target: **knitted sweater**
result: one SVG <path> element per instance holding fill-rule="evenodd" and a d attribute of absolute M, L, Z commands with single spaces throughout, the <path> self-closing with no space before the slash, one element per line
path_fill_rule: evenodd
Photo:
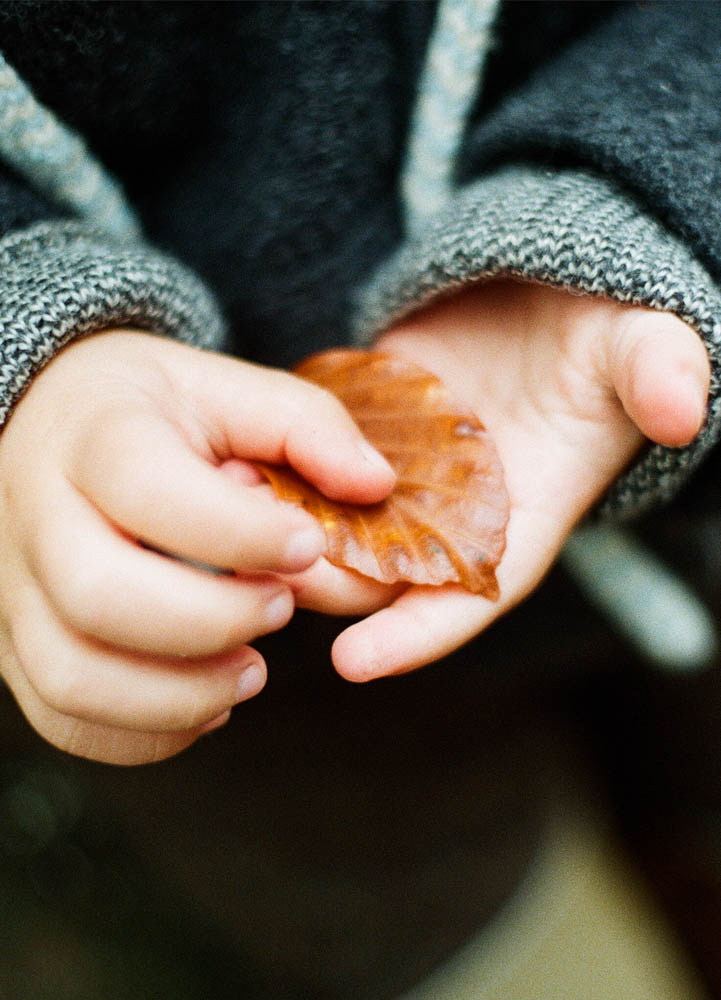
<path fill-rule="evenodd" d="M 437 10 L 431 3 L 201 3 L 1 3 L 0 22 L 5 69 L 0 78 L 0 412 L 5 419 L 40 367 L 70 338 L 107 324 L 133 324 L 279 366 L 354 336 L 364 342 L 405 312 L 466 282 L 505 273 L 674 311 L 698 329 L 708 346 L 715 372 L 707 428 L 686 449 L 651 448 L 610 491 L 605 510 L 626 516 L 672 496 L 710 449 L 719 432 L 717 345 L 721 336 L 721 229 L 714 199 L 720 180 L 721 115 L 714 84 L 721 76 L 721 8 L 715 4 L 512 4 L 490 7 L 491 44 L 457 140 L 448 190 L 410 235 L 403 218 L 400 181 L 428 182 L 407 152 L 409 136 L 431 150 L 443 141 L 443 118 L 413 117 L 419 85 L 444 68 L 423 65 Z"/>

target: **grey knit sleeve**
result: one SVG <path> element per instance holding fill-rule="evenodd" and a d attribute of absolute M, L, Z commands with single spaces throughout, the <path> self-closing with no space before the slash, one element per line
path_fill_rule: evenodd
<path fill-rule="evenodd" d="M 213 297 L 200 280 L 174 260 L 141 243 L 113 238 L 75 222 L 42 222 L 0 238 L 0 427 L 7 419 L 12 409 L 35 375 L 69 340 L 99 329 L 124 325 L 160 333 L 203 347 L 219 347 L 224 333 L 223 321 Z"/>
<path fill-rule="evenodd" d="M 717 440 L 721 426 L 719 375 L 721 335 L 721 292 L 688 249 L 631 200 L 602 178 L 580 171 L 555 171 L 521 166 L 507 167 L 462 189 L 449 205 L 437 215 L 419 237 L 408 241 L 378 270 L 359 298 L 356 320 L 357 342 L 365 343 L 409 313 L 470 283 L 505 274 L 675 313 L 699 332 L 708 349 L 713 369 L 711 396 L 706 426 L 689 446 L 678 450 L 650 445 L 638 460 L 612 487 L 598 508 L 603 515 L 629 519 L 672 497 Z"/>

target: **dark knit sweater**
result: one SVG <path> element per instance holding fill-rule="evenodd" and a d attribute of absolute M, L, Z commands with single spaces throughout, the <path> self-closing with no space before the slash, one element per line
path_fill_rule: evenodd
<path fill-rule="evenodd" d="M 420 243 L 404 239 L 398 191 L 415 92 L 436 8 L 428 3 L 5 3 L 0 5 L 2 53 L 42 104 L 85 138 L 91 150 L 123 185 L 151 243 L 122 250 L 98 235 L 56 228 L 72 212 L 26 183 L 11 166 L 0 168 L 0 230 L 14 247 L 17 232 L 38 221 L 54 223 L 22 238 L 24 260 L 3 272 L 2 411 L 7 414 L 37 368 L 68 338 L 109 322 L 133 322 L 279 366 L 347 338 L 352 327 L 361 338 L 389 323 L 392 317 L 459 283 L 501 270 L 675 310 L 701 330 L 715 359 L 721 301 L 714 283 L 721 275 L 721 229 L 713 201 L 720 182 L 721 116 L 714 85 L 721 76 L 721 8 L 715 4 L 510 4 L 501 6 L 483 88 L 457 164 L 459 195 L 428 227 Z M 611 508 L 632 513 L 673 494 L 716 437 L 717 414 L 712 402 L 709 431 L 681 453 L 656 448 L 612 494 Z M 150 244 L 170 253 L 208 286 L 219 304 L 220 314 L 191 273 L 158 256 Z M 27 273 L 43 273 L 45 281 L 28 296 Z M 82 285 L 82 308 L 72 307 Z"/>

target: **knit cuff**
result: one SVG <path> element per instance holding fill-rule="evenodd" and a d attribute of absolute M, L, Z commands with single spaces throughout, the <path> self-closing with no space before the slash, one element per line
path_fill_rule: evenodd
<path fill-rule="evenodd" d="M 698 331 L 708 349 L 713 371 L 707 422 L 691 445 L 678 450 L 651 444 L 637 461 L 610 489 L 597 511 L 617 519 L 637 516 L 657 504 L 671 498 L 717 440 L 721 424 L 719 381 L 721 333 L 721 293 L 702 266 L 681 243 L 625 195 L 597 176 L 575 171 L 554 172 L 535 168 L 507 168 L 461 190 L 451 204 L 430 223 L 421 236 L 405 244 L 376 274 L 357 305 L 356 340 L 363 344 L 414 310 L 471 282 L 506 274 L 674 313 Z"/>
<path fill-rule="evenodd" d="M 164 334 L 202 347 L 218 347 L 224 332 L 223 321 L 210 293 L 196 277 L 177 262 L 137 242 L 115 241 L 78 223 L 39 223 L 0 239 L 0 427 L 5 423 L 12 409 L 39 370 L 71 339 L 103 328 L 130 326 Z"/>

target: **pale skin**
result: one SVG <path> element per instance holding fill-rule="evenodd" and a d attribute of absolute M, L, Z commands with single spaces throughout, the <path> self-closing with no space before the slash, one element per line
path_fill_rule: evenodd
<path fill-rule="evenodd" d="M 337 671 L 353 682 L 413 670 L 463 645 L 526 596 L 545 575 L 571 529 L 648 440 L 676 447 L 691 441 L 702 424 L 709 382 L 708 356 L 697 334 L 675 317 L 544 287 L 499 281 L 458 294 L 404 321 L 381 338 L 377 346 L 418 361 L 441 376 L 453 393 L 473 406 L 497 442 L 511 499 L 507 549 L 498 572 L 502 598 L 493 603 L 457 588 L 384 587 L 327 564 L 322 533 L 306 513 L 276 501 L 252 468 L 253 459 L 289 463 L 330 497 L 358 503 L 380 500 L 393 488 L 393 475 L 334 399 L 290 375 L 197 350 L 148 334 L 119 330 L 99 333 L 66 347 L 36 378 L 0 435 L 0 669 L 30 723 L 51 743 L 82 756 L 125 765 L 171 757 L 226 720 L 233 706 L 261 691 L 267 668 L 251 643 L 286 624 L 297 606 L 366 616 L 339 635 L 331 652 Z"/>

